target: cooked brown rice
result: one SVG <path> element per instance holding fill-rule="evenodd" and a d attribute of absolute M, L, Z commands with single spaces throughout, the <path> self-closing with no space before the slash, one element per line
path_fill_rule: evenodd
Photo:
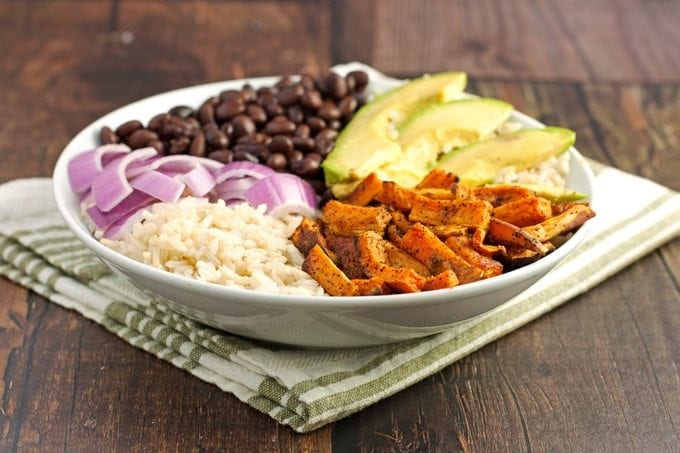
<path fill-rule="evenodd" d="M 130 232 L 120 240 L 101 239 L 103 244 L 127 256 L 160 269 L 200 280 L 247 289 L 277 293 L 303 295 L 324 295 L 323 291 L 316 281 L 300 269 L 304 258 L 288 238 L 302 219 L 296 216 L 286 216 L 279 220 L 264 214 L 264 206 L 254 208 L 244 203 L 228 208 L 222 200 L 212 204 L 205 199 L 186 197 L 174 204 L 158 203 L 143 212 L 143 220 L 135 224 Z"/>

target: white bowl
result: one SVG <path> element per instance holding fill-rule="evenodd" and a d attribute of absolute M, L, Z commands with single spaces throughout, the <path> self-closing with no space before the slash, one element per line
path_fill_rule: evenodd
<path fill-rule="evenodd" d="M 80 152 L 95 147 L 99 130 L 104 125 L 115 126 L 129 119 L 149 120 L 153 115 L 177 105 L 197 106 L 205 99 L 225 89 L 238 88 L 246 81 L 256 86 L 275 83 L 277 76 L 206 84 L 164 93 L 127 105 L 100 118 L 85 128 L 66 146 L 56 165 L 54 173 L 54 191 L 59 210 L 67 225 L 80 240 L 116 272 L 128 278 L 138 287 L 163 298 L 172 309 L 196 320 L 228 332 L 252 338 L 297 346 L 321 348 L 367 346 L 401 341 L 434 334 L 493 309 L 519 294 L 547 273 L 581 242 L 589 230 L 589 222 L 555 251 L 534 263 L 487 280 L 470 283 L 455 288 L 410 294 L 357 297 L 324 297 L 279 295 L 240 289 L 200 281 L 169 273 L 130 259 L 104 246 L 93 237 L 79 215 L 78 197 L 70 190 L 67 174 L 67 162 Z M 592 201 L 594 176 L 577 149 L 571 148 L 570 170 L 567 187 L 586 194 Z M 372 89 L 380 91 L 400 83 L 365 66 L 354 63 L 333 68 L 342 74 L 357 68 L 370 72 Z M 512 118 L 527 127 L 542 127 L 540 122 L 516 112 Z"/>

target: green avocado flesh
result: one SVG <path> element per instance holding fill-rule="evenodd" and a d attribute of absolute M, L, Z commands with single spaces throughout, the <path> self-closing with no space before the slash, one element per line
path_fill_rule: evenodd
<path fill-rule="evenodd" d="M 467 80 L 466 73 L 450 72 L 419 78 L 387 92 L 378 97 L 360 109 L 338 137 L 332 151 L 322 163 L 326 182 L 336 194 L 343 191 L 342 187 L 348 187 L 357 182 L 386 163 L 402 159 L 402 149 L 396 141 L 396 131 L 402 121 L 415 112 L 432 103 L 447 102 L 460 96 L 465 87 Z"/>
<path fill-rule="evenodd" d="M 513 106 L 500 100 L 488 98 L 475 98 L 471 99 L 463 99 L 429 106 L 411 115 L 399 128 L 399 136 L 398 141 L 402 148 L 407 148 L 420 141 L 426 141 L 444 149 L 460 146 L 457 142 L 468 137 L 474 137 L 474 141 L 485 138 L 494 131 L 509 118 L 513 111 Z"/>
<path fill-rule="evenodd" d="M 491 182 L 503 167 L 514 166 L 516 171 L 522 171 L 538 165 L 545 160 L 551 157 L 558 156 L 567 150 L 575 142 L 575 134 L 572 130 L 556 127 L 546 127 L 542 129 L 525 129 L 477 142 L 453 151 L 443 156 L 437 164 L 438 168 L 457 174 L 462 182 L 473 185 L 483 185 Z"/>
<path fill-rule="evenodd" d="M 534 192 L 538 196 L 545 198 L 556 204 L 572 201 L 578 201 L 587 198 L 585 194 L 564 188 L 531 184 L 514 184 L 519 186 L 524 187 Z"/>

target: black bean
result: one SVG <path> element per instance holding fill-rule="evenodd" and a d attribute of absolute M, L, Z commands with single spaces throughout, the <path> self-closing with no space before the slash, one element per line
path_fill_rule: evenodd
<path fill-rule="evenodd" d="M 169 114 L 178 116 L 184 119 L 188 118 L 194 115 L 194 111 L 191 107 L 184 105 L 179 105 L 172 108 L 168 111 Z"/>
<path fill-rule="evenodd" d="M 259 105 L 255 104 L 251 104 L 246 107 L 246 113 L 252 118 L 253 122 L 257 125 L 261 125 L 267 122 L 267 114 L 265 110 Z"/>
<path fill-rule="evenodd" d="M 305 92 L 304 88 L 298 84 L 295 84 L 284 87 L 277 95 L 277 99 L 280 105 L 284 106 L 284 107 L 292 105 L 298 102 L 300 98 Z"/>
<path fill-rule="evenodd" d="M 132 134 L 136 130 L 142 128 L 143 126 L 141 122 L 137 120 L 130 120 L 118 126 L 115 131 L 116 135 L 120 137 L 125 138 Z"/>
<path fill-rule="evenodd" d="M 271 140 L 268 145 L 268 149 L 273 153 L 277 153 L 286 154 L 293 150 L 293 142 L 291 138 L 287 136 L 283 135 L 275 135 Z"/>
<path fill-rule="evenodd" d="M 158 135 L 154 132 L 144 128 L 135 130 L 129 137 L 128 142 L 132 149 L 138 149 L 147 146 L 150 142 L 158 139 Z"/>
<path fill-rule="evenodd" d="M 332 120 L 328 122 L 328 127 L 337 131 L 339 131 L 342 127 L 342 122 L 339 120 Z"/>
<path fill-rule="evenodd" d="M 215 114 L 215 110 L 213 105 L 207 102 L 205 102 L 199 109 L 197 115 L 200 122 L 204 125 L 209 124 L 216 123 Z"/>
<path fill-rule="evenodd" d="M 255 102 L 257 98 L 257 94 L 254 88 L 249 84 L 245 84 L 241 89 L 242 95 L 244 102 L 248 103 L 249 102 Z"/>
<path fill-rule="evenodd" d="M 337 138 L 338 132 L 332 129 L 325 129 L 319 133 L 314 137 L 315 142 L 316 150 L 320 155 L 325 157 L 329 153 L 332 148 L 334 144 L 334 140 Z"/>
<path fill-rule="evenodd" d="M 278 102 L 276 99 L 270 99 L 264 104 L 264 108 L 270 118 L 284 114 L 284 110 L 282 106 Z"/>
<path fill-rule="evenodd" d="M 105 126 L 100 129 L 99 138 L 101 144 L 113 144 L 118 143 L 118 138 L 111 128 Z"/>
<path fill-rule="evenodd" d="M 234 126 L 230 123 L 228 122 L 224 122 L 219 128 L 220 130 L 226 134 L 230 141 L 233 140 L 234 136 Z"/>
<path fill-rule="evenodd" d="M 243 93 L 239 90 L 232 89 L 228 89 L 221 92 L 219 95 L 220 100 L 224 102 L 231 102 L 235 101 L 242 102 L 244 101 L 243 97 Z"/>
<path fill-rule="evenodd" d="M 337 106 L 331 101 L 324 101 L 324 102 L 317 112 L 318 116 L 322 118 L 327 121 L 339 119 L 341 117 L 341 113 Z"/>
<path fill-rule="evenodd" d="M 214 125 L 209 125 L 204 128 L 205 140 L 208 145 L 213 149 L 226 149 L 229 145 L 229 140 L 226 134 L 221 130 Z"/>
<path fill-rule="evenodd" d="M 273 153 L 268 157 L 266 161 L 266 165 L 276 171 L 281 171 L 285 170 L 288 164 L 288 161 L 285 155 L 280 153 Z"/>
<path fill-rule="evenodd" d="M 295 148 L 305 153 L 311 151 L 315 149 L 315 140 L 310 137 L 292 137 L 292 143 Z"/>
<path fill-rule="evenodd" d="M 205 157 L 207 149 L 206 146 L 206 141 L 204 133 L 202 131 L 198 131 L 195 135 L 191 143 L 189 150 L 189 154 L 200 157 Z"/>
<path fill-rule="evenodd" d="M 208 158 L 224 163 L 231 163 L 234 159 L 233 152 L 229 150 L 217 150 L 212 152 L 208 154 Z"/>
<path fill-rule="evenodd" d="M 296 124 L 299 124 L 303 122 L 305 117 L 302 108 L 298 105 L 293 105 L 288 107 L 286 111 L 286 116 L 292 121 Z"/>
<path fill-rule="evenodd" d="M 185 152 L 190 143 L 190 139 L 187 137 L 179 137 L 171 140 L 168 151 L 169 154 L 181 154 Z"/>
<path fill-rule="evenodd" d="M 169 113 L 162 113 L 156 115 L 149 120 L 147 127 L 147 129 L 151 130 L 155 132 L 158 132 L 163 123 L 167 121 L 171 116 Z"/>
<path fill-rule="evenodd" d="M 226 100 L 219 104 L 215 109 L 215 115 L 218 121 L 224 121 L 228 120 L 245 111 L 245 105 L 241 97 Z"/>
<path fill-rule="evenodd" d="M 275 87 L 281 89 L 294 84 L 295 82 L 291 76 L 290 75 L 286 75 L 282 77 L 275 83 Z"/>
<path fill-rule="evenodd" d="M 153 140 L 147 144 L 147 146 L 155 148 L 159 153 L 164 154 L 165 150 L 165 146 L 163 142 L 159 140 Z"/>
<path fill-rule="evenodd" d="M 264 132 L 270 135 L 287 134 L 291 134 L 295 131 L 296 127 L 295 123 L 291 121 L 284 116 L 276 116 L 272 121 L 268 122 L 265 126 Z"/>
<path fill-rule="evenodd" d="M 348 91 L 346 82 L 344 78 L 336 73 L 331 71 L 326 77 L 326 90 L 329 95 L 335 99 L 340 99 L 347 95 Z"/>
<path fill-rule="evenodd" d="M 311 130 L 311 134 L 315 134 L 322 130 L 326 128 L 327 124 L 325 120 L 317 116 L 313 116 L 309 118 L 308 117 L 307 123 Z"/>
<path fill-rule="evenodd" d="M 256 129 L 256 126 L 253 120 L 248 116 L 244 114 L 241 114 L 234 117 L 231 121 L 233 128 L 233 135 L 236 139 L 244 135 L 249 135 L 255 133 Z"/>
<path fill-rule="evenodd" d="M 367 73 L 363 71 L 357 70 L 359 71 L 352 71 L 347 74 L 346 78 L 351 79 L 355 82 L 353 82 L 355 91 L 361 91 L 367 86 L 369 81 L 369 77 Z"/>
<path fill-rule="evenodd" d="M 259 163 L 259 159 L 255 156 L 245 151 L 237 151 L 239 152 L 234 151 L 233 156 L 234 161 L 249 161 L 255 163 Z"/>
<path fill-rule="evenodd" d="M 301 102 L 303 106 L 309 109 L 316 110 L 323 104 L 323 100 L 320 92 L 315 90 L 311 90 L 304 93 L 301 98 Z"/>
<path fill-rule="evenodd" d="M 300 78 L 299 84 L 307 91 L 315 89 L 315 83 L 314 78 L 311 74 L 307 73 L 303 73 Z"/>
<path fill-rule="evenodd" d="M 313 160 L 319 163 L 321 163 L 322 159 L 323 159 L 321 155 L 315 152 L 311 152 L 305 156 L 305 159 Z"/>
<path fill-rule="evenodd" d="M 299 124 L 296 129 L 294 133 L 295 137 L 309 137 L 311 133 L 311 131 L 309 125 L 305 124 Z"/>
<path fill-rule="evenodd" d="M 337 107 L 341 114 L 342 118 L 350 118 L 356 109 L 359 102 L 352 96 L 346 96 L 338 102 Z"/>
<path fill-rule="evenodd" d="M 293 173 L 299 176 L 308 177 L 312 177 L 317 175 L 320 170 L 319 161 L 306 157 L 302 159 L 297 161 L 292 161 L 290 164 L 290 168 Z"/>
<path fill-rule="evenodd" d="M 241 152 L 250 154 L 256 157 L 261 161 L 265 161 L 268 156 L 269 158 L 269 152 L 264 144 L 254 143 L 248 144 L 238 144 L 233 147 L 233 150 L 236 156 Z"/>
<path fill-rule="evenodd" d="M 269 137 L 263 134 L 259 133 L 254 133 L 256 134 L 245 135 L 238 138 L 237 143 L 240 144 L 262 144 L 267 141 Z"/>
<path fill-rule="evenodd" d="M 304 158 L 304 154 L 298 150 L 294 150 L 286 154 L 290 163 L 302 160 Z"/>

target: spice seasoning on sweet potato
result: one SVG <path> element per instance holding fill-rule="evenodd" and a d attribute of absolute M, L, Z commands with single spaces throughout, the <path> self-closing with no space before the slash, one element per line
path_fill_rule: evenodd
<path fill-rule="evenodd" d="M 325 205 L 319 222 L 308 219 L 302 222 L 293 236 L 295 245 L 306 255 L 305 268 L 330 295 L 377 295 L 442 289 L 496 276 L 504 272 L 536 261 L 556 248 L 565 235 L 576 229 L 595 214 L 587 204 L 568 202 L 557 205 L 526 188 L 507 184 L 479 187 L 472 187 L 459 183 L 454 175 L 437 169 L 426 176 L 415 189 L 407 189 L 389 181 L 382 182 L 372 173 L 360 183 L 345 201 L 331 200 Z"/>

